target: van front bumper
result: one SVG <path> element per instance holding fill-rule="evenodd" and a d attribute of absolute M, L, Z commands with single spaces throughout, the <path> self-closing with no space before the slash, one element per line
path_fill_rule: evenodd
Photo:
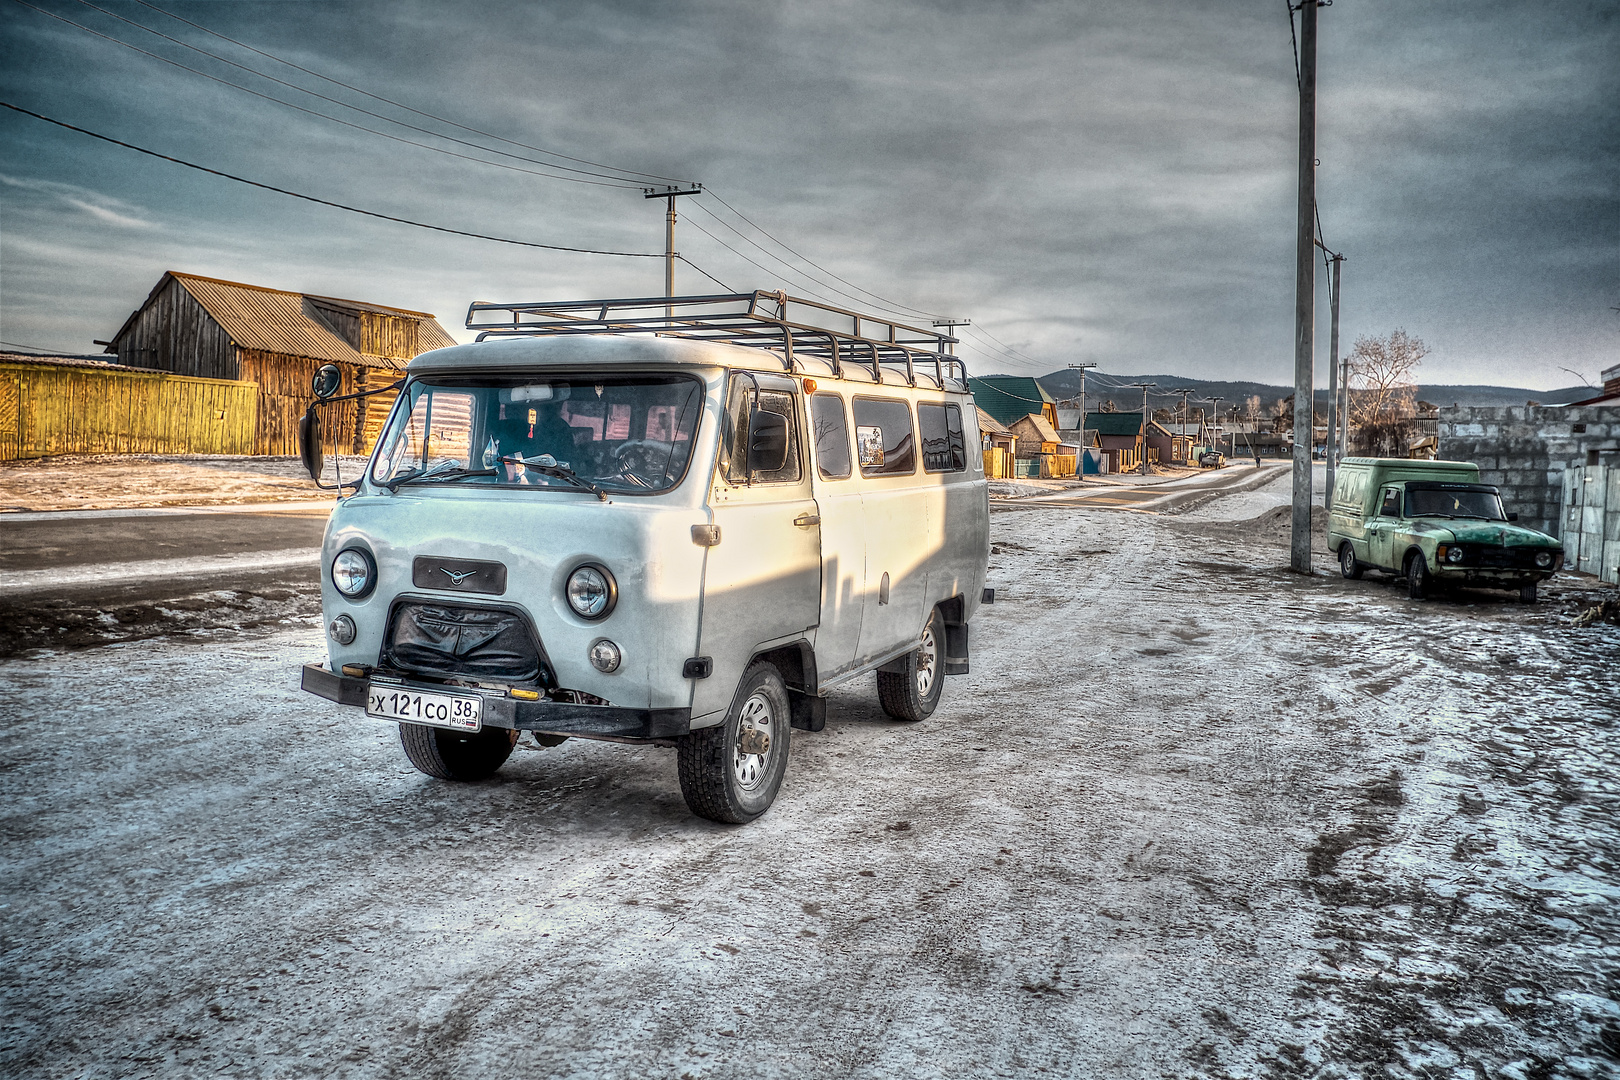
<path fill-rule="evenodd" d="M 388 682 L 388 686 L 435 692 L 476 693 L 481 697 L 483 726 L 533 731 L 538 733 L 616 741 L 648 741 L 676 739 L 690 733 L 691 709 L 642 709 L 574 704 L 546 700 L 526 701 L 501 694 L 410 681 Z M 366 708 L 371 679 L 337 673 L 320 664 L 305 664 L 302 669 L 301 688 L 306 691 L 342 705 Z"/>

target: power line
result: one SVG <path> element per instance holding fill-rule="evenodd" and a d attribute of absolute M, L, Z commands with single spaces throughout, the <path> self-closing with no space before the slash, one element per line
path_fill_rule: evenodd
<path fill-rule="evenodd" d="M 638 177 L 675 183 L 685 183 L 678 179 L 640 171 L 624 169 L 587 159 L 579 158 L 516 141 L 421 110 L 301 66 L 269 52 L 262 50 L 193 22 L 144 0 L 134 0 L 143 6 L 209 35 L 334 85 L 340 86 L 371 99 L 386 103 L 416 115 L 427 118 L 504 143 L 565 160 L 600 168 L 629 177 Z"/>
<path fill-rule="evenodd" d="M 291 197 L 363 215 L 439 232 L 519 246 L 567 252 L 642 258 L 664 258 L 664 253 L 637 253 L 530 242 L 449 228 L 364 209 L 300 193 L 238 176 L 154 151 L 64 122 L 1 100 L 0 106 L 102 141 L 199 171 Z"/>
<path fill-rule="evenodd" d="M 36 6 L 26 0 L 14 0 L 21 5 L 93 35 L 164 63 L 221 84 L 300 112 L 357 130 L 364 131 L 393 141 L 453 157 L 515 172 L 564 180 L 585 184 L 617 188 L 632 188 L 641 186 L 627 182 L 618 183 L 567 176 L 525 168 L 479 158 L 397 136 L 322 113 L 260 92 L 159 55 Z"/>
<path fill-rule="evenodd" d="M 168 35 L 104 8 L 88 0 L 77 0 L 83 5 L 196 53 L 292 90 L 397 126 L 474 149 L 563 171 L 631 183 L 640 182 L 632 177 L 572 168 L 489 147 L 398 120 L 383 114 L 355 106 L 336 98 L 316 92 L 278 78 Z M 561 179 L 572 179 L 568 177 L 555 177 Z"/>

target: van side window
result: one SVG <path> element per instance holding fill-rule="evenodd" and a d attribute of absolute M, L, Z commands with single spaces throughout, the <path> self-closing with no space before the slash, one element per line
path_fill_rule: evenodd
<path fill-rule="evenodd" d="M 822 392 L 813 395 L 810 404 L 812 431 L 816 461 L 820 476 L 824 479 L 844 479 L 851 476 L 852 468 L 848 427 L 843 400 L 838 394 Z"/>
<path fill-rule="evenodd" d="M 967 464 L 964 434 L 959 406 L 952 404 L 941 405 L 918 403 L 917 410 L 924 468 L 929 473 L 965 471 Z"/>
<path fill-rule="evenodd" d="M 856 397 L 853 403 L 857 453 L 863 476 L 909 475 L 915 473 L 915 450 L 910 408 L 904 400 Z"/>
<path fill-rule="evenodd" d="M 749 479 L 747 448 L 749 440 L 748 421 L 756 396 L 751 380 L 745 377 L 733 377 L 721 448 L 722 473 L 730 483 L 745 484 Z M 774 483 L 797 482 L 801 479 L 800 444 L 793 395 L 782 391 L 760 390 L 757 394 L 758 407 L 763 411 L 781 414 L 786 418 L 788 435 L 787 458 L 782 469 L 770 472 L 753 472 L 753 483 Z"/>
<path fill-rule="evenodd" d="M 1396 488 L 1387 488 L 1384 493 L 1384 497 L 1380 512 L 1381 516 L 1399 517 L 1399 494 Z"/>

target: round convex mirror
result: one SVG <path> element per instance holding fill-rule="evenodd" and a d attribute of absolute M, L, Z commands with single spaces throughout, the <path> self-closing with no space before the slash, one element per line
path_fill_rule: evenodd
<path fill-rule="evenodd" d="M 335 364 L 325 364 L 316 371 L 312 379 L 312 389 L 317 399 L 325 400 L 337 394 L 341 386 L 341 372 Z"/>

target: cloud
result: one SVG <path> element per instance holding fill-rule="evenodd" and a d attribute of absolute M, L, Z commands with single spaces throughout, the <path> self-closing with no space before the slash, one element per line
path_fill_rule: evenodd
<path fill-rule="evenodd" d="M 125 202 L 69 183 L 23 178 L 0 173 L 0 184 L 16 190 L 48 196 L 53 203 L 73 208 L 101 223 L 128 229 L 151 229 L 156 227 L 155 223 L 135 215 L 138 209 Z"/>

